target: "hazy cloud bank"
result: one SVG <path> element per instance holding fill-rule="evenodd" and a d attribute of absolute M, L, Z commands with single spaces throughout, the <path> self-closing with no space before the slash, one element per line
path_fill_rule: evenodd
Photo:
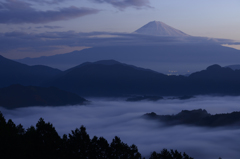
<path fill-rule="evenodd" d="M 50 29 L 55 29 L 64 28 L 60 26 L 53 26 L 43 25 L 45 26 L 34 27 L 37 29 L 45 28 Z"/>
<path fill-rule="evenodd" d="M 1 55 L 8 54 L 8 52 L 21 52 L 24 58 L 24 53 L 31 52 L 31 54 L 39 54 L 41 57 L 41 52 L 45 51 L 49 51 L 58 50 L 58 46 L 76 47 L 83 46 L 91 47 L 108 46 L 130 46 L 157 45 L 182 44 L 186 43 L 191 44 L 212 44 L 216 45 L 227 44 L 240 44 L 232 40 L 226 39 L 217 39 L 201 37 L 175 37 L 155 36 L 136 34 L 129 33 L 99 32 L 91 32 L 87 33 L 70 31 L 64 32 L 55 32 L 33 33 L 28 33 L 24 32 L 14 31 L 0 34 L 0 47 Z M 45 26 L 43 27 L 51 29 L 60 28 L 57 26 Z M 33 55 L 32 57 L 37 57 Z"/>
<path fill-rule="evenodd" d="M 16 1 L 10 0 L 6 0 L 6 2 L 0 2 L 0 23 L 7 24 L 11 24 L 32 23 L 37 24 L 41 23 L 45 23 L 62 20 L 67 20 L 87 15 L 91 14 L 95 14 L 99 12 L 99 10 L 95 9 L 82 7 L 80 8 L 74 6 L 63 8 L 61 8 L 57 10 L 53 10 L 41 11 L 34 8 L 32 6 L 30 3 L 25 2 L 17 0 Z"/>
<path fill-rule="evenodd" d="M 239 105 L 240 97 L 197 97 L 197 98 L 184 101 L 176 100 L 164 100 L 156 102 L 126 102 L 118 100 L 108 100 L 94 99 L 91 105 L 83 106 L 57 107 L 35 107 L 12 110 L 7 110 L 0 107 L 0 110 L 7 119 L 11 118 L 17 124 L 22 123 L 25 128 L 36 123 L 41 116 L 47 121 L 52 122 L 61 136 L 64 133 L 70 133 L 70 131 L 82 125 L 86 126 L 87 130 L 91 137 L 95 135 L 104 137 L 110 142 L 115 135 L 119 136 L 123 142 L 130 144 L 136 144 L 143 155 L 148 156 L 153 151 L 159 151 L 164 148 L 172 149 L 176 149 L 183 152 L 184 151 L 188 154 L 196 159 L 218 159 L 218 157 L 236 159 L 239 157 L 240 153 L 239 142 L 240 129 L 219 128 L 215 129 L 209 129 L 205 128 L 184 126 L 164 127 L 159 123 L 142 119 L 141 116 L 146 113 L 154 111 L 158 114 L 175 114 L 184 109 L 191 110 L 201 108 L 206 109 L 210 114 L 219 113 L 225 113 L 240 110 Z"/>

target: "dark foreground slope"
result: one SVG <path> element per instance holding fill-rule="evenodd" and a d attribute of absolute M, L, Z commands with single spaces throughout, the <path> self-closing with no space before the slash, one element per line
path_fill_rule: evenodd
<path fill-rule="evenodd" d="M 29 86 L 15 85 L 11 85 L 11 86 L 3 88 L 0 89 L 0 106 L 1 106 L 8 109 L 31 106 L 56 106 L 71 105 L 82 104 L 87 101 L 83 98 L 73 93 L 67 92 L 54 87 L 45 88 L 43 87 Z"/>
<path fill-rule="evenodd" d="M 218 65 L 213 65 L 202 71 L 194 73 L 187 77 L 183 76 L 169 76 L 153 71 L 121 63 L 111 60 L 107 60 L 105 61 L 100 61 L 92 63 L 85 63 L 83 64 L 65 71 L 59 76 L 44 84 L 44 86 L 55 86 L 65 90 L 74 92 L 79 94 L 82 96 L 119 96 L 142 95 L 172 96 L 193 95 L 240 95 L 240 70 L 233 70 L 229 68 L 224 68 Z"/>
<path fill-rule="evenodd" d="M 223 114 L 217 114 L 213 115 L 209 114 L 206 110 L 198 109 L 199 110 L 195 110 L 187 111 L 189 110 L 184 110 L 179 113 L 175 115 L 158 115 L 155 113 L 154 112 L 145 114 L 143 117 L 147 119 L 155 120 L 160 122 L 168 126 L 175 125 L 192 125 L 196 126 L 213 127 L 232 126 L 236 127 L 240 127 L 239 122 L 240 124 L 240 112 L 235 112 Z"/>
<path fill-rule="evenodd" d="M 50 67 L 38 65 L 39 66 L 30 66 L 13 61 L 3 57 L 0 54 L 0 77 L 1 81 L 0 84 L 0 88 L 3 87 L 5 87 L 13 84 L 32 85 L 38 85 L 44 81 L 48 79 L 53 77 L 61 72 L 60 70 L 51 68 Z"/>

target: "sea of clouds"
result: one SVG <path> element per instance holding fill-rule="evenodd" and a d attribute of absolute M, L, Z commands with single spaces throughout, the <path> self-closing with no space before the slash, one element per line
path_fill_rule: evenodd
<path fill-rule="evenodd" d="M 210 128 L 186 126 L 181 125 L 169 127 L 164 127 L 161 123 L 150 120 L 143 119 L 141 116 L 146 113 L 154 112 L 160 115 L 173 114 L 179 113 L 181 110 L 206 109 L 210 114 L 223 113 L 230 113 L 234 111 L 240 111 L 240 104 L 239 106 L 240 97 L 217 97 L 197 96 L 199 97 L 187 100 L 162 100 L 155 102 L 146 101 L 136 102 L 127 102 L 122 99 L 89 99 L 93 102 L 87 105 L 81 106 L 43 107 L 32 107 L 9 110 L 0 107 L 0 110 L 6 119 L 12 119 L 15 124 L 22 124 L 26 128 L 36 124 L 40 117 L 44 118 L 45 121 L 53 124 L 60 136 L 61 135 L 71 133 L 71 131 L 83 125 L 87 128 L 87 132 L 91 137 L 96 136 L 104 136 L 110 143 L 115 136 L 119 136 L 123 142 L 129 145 L 136 144 L 140 152 L 143 156 L 148 157 L 153 150 L 159 152 L 164 148 L 177 150 L 181 152 L 185 152 L 190 156 L 196 159 L 217 159 L 220 157 L 223 159 L 238 159 L 240 155 L 240 129 L 232 128 Z"/>

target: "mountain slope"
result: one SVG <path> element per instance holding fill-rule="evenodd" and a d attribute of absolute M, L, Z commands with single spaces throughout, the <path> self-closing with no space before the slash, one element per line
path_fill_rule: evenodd
<path fill-rule="evenodd" d="M 205 70 L 200 71 L 192 74 L 188 77 L 189 92 L 199 94 L 208 94 L 225 95 L 223 94 L 232 95 L 239 95 L 240 91 L 240 70 L 235 70 L 235 71 L 229 68 L 222 67 L 218 65 L 214 65 L 210 66 Z M 196 88 L 198 88 L 196 90 L 192 89 L 191 91 L 191 87 Z"/>
<path fill-rule="evenodd" d="M 1 81 L 0 83 L 0 87 L 3 87 L 8 86 L 12 84 L 33 85 L 38 85 L 44 81 L 48 79 L 53 77 L 61 72 L 60 70 L 51 68 L 46 66 L 36 65 L 38 66 L 30 66 L 11 60 L 8 59 L 1 56 L 0 57 L 0 77 Z"/>
<path fill-rule="evenodd" d="M 145 114 L 143 117 L 147 119 L 156 120 L 166 125 L 166 126 L 181 125 L 203 126 L 206 127 L 217 127 L 230 126 L 239 127 L 240 117 L 240 112 L 235 112 L 224 114 L 217 114 L 213 115 L 209 114 L 206 110 L 198 109 L 199 110 L 195 110 L 187 111 L 189 110 L 184 110 L 179 113 L 175 115 L 158 115 L 155 113 L 154 112 Z"/>
<path fill-rule="evenodd" d="M 158 21 L 151 21 L 134 32 L 134 33 L 150 35 L 163 36 L 190 36 L 185 33 L 170 26 L 169 26 L 162 22 Z"/>
<path fill-rule="evenodd" d="M 82 96 L 115 96 L 148 95 L 168 96 L 195 95 L 240 95 L 240 70 L 233 71 L 232 69 L 222 67 L 218 65 L 213 65 L 202 71 L 194 73 L 187 77 L 183 76 L 169 76 L 149 70 L 113 61 L 100 61 L 92 63 L 85 63 L 65 71 L 60 75 L 44 84 L 43 86 L 55 86 L 65 90 L 74 92 L 79 94 Z"/>
<path fill-rule="evenodd" d="M 30 86 L 14 85 L 10 85 L 12 86 L 1 88 L 0 89 L 0 106 L 9 109 L 24 107 L 33 106 L 56 106 L 73 105 L 82 104 L 87 101 L 83 98 L 73 93 L 67 92 L 54 87 L 45 88 L 43 87 Z"/>
<path fill-rule="evenodd" d="M 65 90 L 71 91 L 79 94 L 83 96 L 127 96 L 131 94 L 143 94 L 145 93 L 150 94 L 154 94 L 159 90 L 165 89 L 166 93 L 168 92 L 165 88 L 160 85 L 156 85 L 159 81 L 167 82 L 168 76 L 166 75 L 149 70 L 128 65 L 117 62 L 113 63 L 113 60 L 104 63 L 102 62 L 87 63 L 80 65 L 65 71 L 60 76 L 45 84 L 44 86 L 55 86 Z"/>

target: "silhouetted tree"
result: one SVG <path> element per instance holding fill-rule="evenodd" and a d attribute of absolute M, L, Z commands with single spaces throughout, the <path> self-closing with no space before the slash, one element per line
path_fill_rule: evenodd
<path fill-rule="evenodd" d="M 141 155 L 138 151 L 138 150 L 137 146 L 133 144 L 133 145 L 130 146 L 130 158 L 133 159 L 141 159 Z"/>
<path fill-rule="evenodd" d="M 69 153 L 70 153 L 69 150 L 68 142 L 68 138 L 66 134 L 64 134 L 61 140 L 61 144 L 59 146 L 60 150 L 59 151 L 60 153 L 59 154 L 61 159 L 70 158 Z"/>
<path fill-rule="evenodd" d="M 36 125 L 36 130 L 38 141 L 38 145 L 40 150 L 42 150 L 41 154 L 48 157 L 46 158 L 56 158 L 59 150 L 59 146 L 61 142 L 61 138 L 60 137 L 51 123 L 45 123 L 45 122 L 41 117 Z"/>
<path fill-rule="evenodd" d="M 170 149 L 170 153 L 167 149 L 164 149 L 160 152 L 162 153 L 152 152 L 152 153 L 149 159 L 194 159 L 190 157 L 184 152 L 183 155 L 176 150 L 175 151 L 171 150 Z"/>
<path fill-rule="evenodd" d="M 37 142 L 38 144 L 36 130 L 34 126 L 30 126 L 26 131 L 25 136 L 24 134 L 25 144 L 25 151 L 27 151 L 26 154 L 26 158 L 38 158 L 38 153 L 39 155 L 38 149 Z"/>
<path fill-rule="evenodd" d="M 2 113 L 0 111 L 0 153 L 2 156 L 6 156 L 6 158 L 12 158 L 23 157 L 23 154 L 20 152 L 22 151 L 24 146 L 23 147 L 22 141 L 23 143 L 23 135 L 25 132 L 25 131 L 21 125 L 16 126 L 12 120 L 10 118 L 6 123 L 6 121 Z"/>
<path fill-rule="evenodd" d="M 159 159 L 160 158 L 159 154 L 155 151 L 154 150 L 151 154 L 150 158 L 148 159 Z"/>
<path fill-rule="evenodd" d="M 32 126 L 28 129 L 27 130 L 25 138 L 26 137 L 28 150 L 31 150 L 31 152 L 27 155 L 30 159 L 31 157 L 38 158 L 45 158 L 50 159 L 54 158 L 58 158 L 59 150 L 59 146 L 61 142 L 61 139 L 53 126 L 53 125 L 48 122 L 49 123 L 45 123 L 45 122 L 41 117 L 36 125 L 36 129 Z"/>
<path fill-rule="evenodd" d="M 134 145 L 133 145 L 130 147 L 126 144 L 121 141 L 119 137 L 115 136 L 115 137 L 110 145 L 111 155 L 110 153 L 110 158 L 115 159 L 136 159 L 134 158 L 138 159 L 138 158 L 140 159 L 141 157 L 140 153 L 138 153 L 137 147 Z"/>
<path fill-rule="evenodd" d="M 7 127 L 6 121 L 2 113 L 0 111 L 0 150 L 1 156 L 7 156 L 8 154 L 8 149 L 9 149 L 6 144 L 8 144 L 8 140 Z"/>
<path fill-rule="evenodd" d="M 81 126 L 80 129 L 76 128 L 74 132 L 72 129 L 72 134 L 69 134 L 68 147 L 69 145 L 69 154 L 71 157 L 72 158 L 79 158 L 84 159 L 88 157 L 90 148 L 90 143 L 91 141 L 89 136 L 86 131 L 86 128 L 83 126 Z"/>
<path fill-rule="evenodd" d="M 107 140 L 102 137 L 98 138 L 99 137 L 94 136 L 91 141 L 90 145 L 90 149 L 89 158 L 92 159 L 108 159 L 109 157 L 109 152 L 110 154 L 109 149 L 110 151 L 109 145 L 107 141 Z"/>

